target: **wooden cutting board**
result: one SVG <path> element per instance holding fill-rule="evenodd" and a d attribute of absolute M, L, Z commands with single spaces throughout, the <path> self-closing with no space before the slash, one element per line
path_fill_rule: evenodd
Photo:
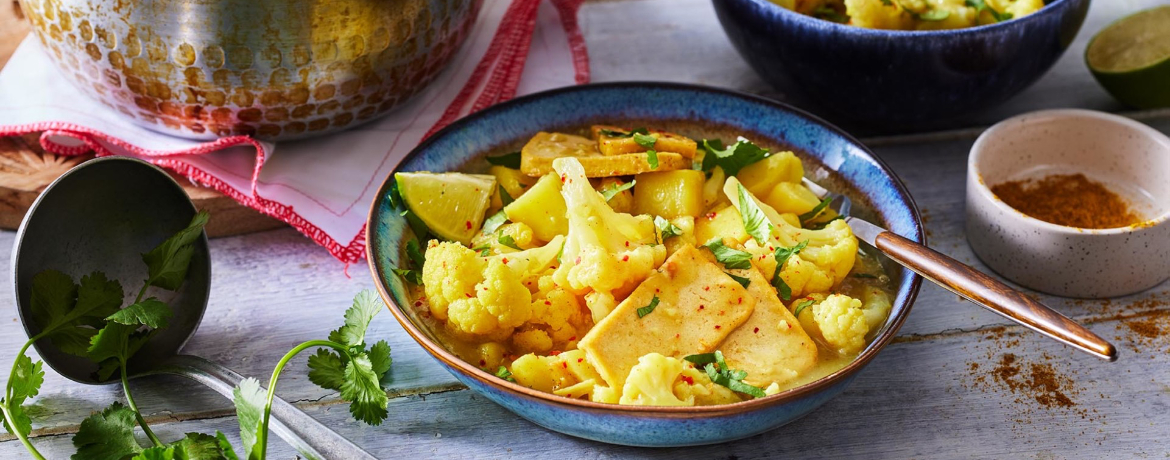
<path fill-rule="evenodd" d="M 25 136 L 9 137 L 0 137 L 0 229 L 17 229 L 28 208 L 46 186 L 74 165 L 91 158 L 92 154 L 73 157 L 64 157 L 46 152 L 40 147 L 39 140 L 40 133 L 31 133 Z M 175 176 L 197 207 L 209 211 L 213 217 L 206 228 L 210 237 L 233 235 L 277 228 L 283 226 L 282 222 L 245 207 L 230 198 L 211 189 L 197 186 L 183 178 Z M 4 67 L 11 55 L 30 29 L 20 11 L 19 3 L 14 0 L 0 0 L 0 70 Z"/>

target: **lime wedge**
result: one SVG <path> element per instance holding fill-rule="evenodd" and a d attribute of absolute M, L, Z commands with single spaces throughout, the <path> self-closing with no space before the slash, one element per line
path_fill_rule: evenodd
<path fill-rule="evenodd" d="M 1094 36 L 1086 49 L 1085 60 L 1093 75 L 1103 87 L 1124 104 L 1143 109 L 1170 106 L 1170 4 L 1142 11 L 1118 20 L 1107 26 Z"/>
<path fill-rule="evenodd" d="M 492 192 L 496 187 L 496 180 L 494 176 L 473 174 L 416 172 L 395 174 L 399 191 L 408 209 L 421 219 L 433 233 L 442 238 L 468 244 L 482 225 Z"/>

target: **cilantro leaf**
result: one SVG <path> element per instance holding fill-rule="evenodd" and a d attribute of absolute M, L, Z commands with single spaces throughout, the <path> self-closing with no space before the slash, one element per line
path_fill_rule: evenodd
<path fill-rule="evenodd" d="M 633 133 L 633 139 L 635 143 L 644 148 L 649 149 L 654 149 L 657 141 L 657 137 L 649 134 L 639 133 Z"/>
<path fill-rule="evenodd" d="M 239 460 L 239 459 L 230 443 L 222 432 L 217 431 L 215 437 L 221 452 L 227 460 Z"/>
<path fill-rule="evenodd" d="M 815 219 L 828 207 L 832 200 L 832 197 L 826 197 L 811 210 L 798 216 L 802 226 L 803 227 L 809 222 Z"/>
<path fill-rule="evenodd" d="M 380 382 L 390 369 L 392 364 L 391 349 L 390 345 L 384 340 L 380 340 L 372 346 L 368 352 L 372 367 Z"/>
<path fill-rule="evenodd" d="M 752 257 L 750 253 L 732 248 L 725 245 L 720 237 L 715 237 L 703 245 L 711 250 L 715 257 L 717 262 L 722 263 L 727 269 L 744 269 L 752 267 L 750 261 Z"/>
<path fill-rule="evenodd" d="M 657 151 L 651 149 L 646 151 L 647 157 L 647 161 L 651 168 L 655 170 L 659 168 L 659 161 Z"/>
<path fill-rule="evenodd" d="M 517 151 L 497 156 L 489 156 L 485 157 L 488 162 L 493 165 L 502 166 L 513 169 L 520 169 L 522 155 L 520 151 Z"/>
<path fill-rule="evenodd" d="M 408 257 L 415 268 L 421 269 L 425 263 L 425 254 L 420 247 L 419 241 L 416 239 L 411 239 L 406 244 L 406 252 Z"/>
<path fill-rule="evenodd" d="M 636 183 L 636 179 L 626 183 L 621 183 L 613 182 L 604 187 L 599 191 L 606 200 L 607 202 L 615 196 L 623 191 L 628 190 L 634 187 Z"/>
<path fill-rule="evenodd" d="M 809 244 L 807 239 L 790 248 L 777 247 L 774 253 L 774 258 L 776 262 L 776 267 L 771 284 L 776 288 L 781 299 L 788 301 L 791 297 L 791 289 L 786 283 L 781 276 L 781 272 L 788 259 L 793 255 L 797 254 Z"/>
<path fill-rule="evenodd" d="M 12 423 L 22 435 L 27 436 L 31 431 L 31 420 L 24 410 L 22 405 L 28 398 L 35 397 L 44 381 L 43 362 L 38 361 L 34 364 L 29 356 L 21 354 L 17 357 L 13 367 L 13 379 L 10 383 L 12 400 L 1 400 L 0 404 L 5 404 L 9 409 L 13 417 Z M 5 427 L 10 434 L 14 434 L 11 427 L 6 422 Z M 0 421 L 4 416 L 0 415 Z"/>
<path fill-rule="evenodd" d="M 661 216 L 655 216 L 654 223 L 661 236 L 661 240 L 664 241 L 669 238 L 680 236 L 683 232 L 680 228 Z"/>
<path fill-rule="evenodd" d="M 512 235 L 500 234 L 497 239 L 498 243 L 507 247 L 518 250 L 522 250 L 515 241 Z"/>
<path fill-rule="evenodd" d="M 470 249 L 474 251 L 478 252 L 480 257 L 488 257 L 491 252 L 491 244 L 484 244 Z"/>
<path fill-rule="evenodd" d="M 173 313 L 169 306 L 156 298 L 152 297 L 140 302 L 133 304 L 110 315 L 105 319 L 124 325 L 132 326 L 143 325 L 152 328 L 162 328 L 167 327 L 167 319 L 171 317 Z"/>
<path fill-rule="evenodd" d="M 628 138 L 633 136 L 637 134 L 641 134 L 645 135 L 649 133 L 647 129 L 643 127 L 639 127 L 634 129 L 627 132 L 615 130 L 601 129 L 598 133 L 607 137 L 620 138 Z"/>
<path fill-rule="evenodd" d="M 78 452 L 71 457 L 75 460 L 117 460 L 130 456 L 135 455 L 143 450 L 134 437 L 135 416 L 134 411 L 118 402 L 114 402 L 100 413 L 96 413 L 85 419 L 72 439 L 73 443 Z"/>
<path fill-rule="evenodd" d="M 504 210 L 502 209 L 486 219 L 482 227 L 482 233 L 488 234 L 494 232 L 508 220 L 507 216 Z"/>
<path fill-rule="evenodd" d="M 702 366 L 708 377 L 712 382 L 721 385 L 738 392 L 748 394 L 754 397 L 763 397 L 766 393 L 761 389 L 741 381 L 748 376 L 746 371 L 729 369 L 721 352 L 717 350 L 713 353 L 686 356 L 684 360 L 694 363 L 698 366 Z"/>
<path fill-rule="evenodd" d="M 387 198 L 392 208 L 396 210 L 403 210 L 405 207 L 405 203 L 402 197 L 399 189 L 397 180 L 393 180 L 390 185 L 390 189 L 387 194 Z"/>
<path fill-rule="evenodd" d="M 394 273 L 400 276 L 405 280 L 413 284 L 418 285 L 422 285 L 421 271 L 417 270 L 408 269 L 390 268 Z"/>
<path fill-rule="evenodd" d="M 86 356 L 90 340 L 97 331 L 93 329 L 102 327 L 105 317 L 118 311 L 124 297 L 120 283 L 108 280 L 102 272 L 95 272 L 82 277 L 80 288 L 74 285 L 68 276 L 54 270 L 45 270 L 34 277 L 31 291 L 34 321 L 42 326 L 42 333 L 64 352 L 80 356 Z"/>
<path fill-rule="evenodd" d="M 733 391 L 748 394 L 757 398 L 765 397 L 766 393 L 762 389 L 743 382 L 742 381 L 742 377 L 738 379 L 734 378 L 730 378 L 726 386 Z"/>
<path fill-rule="evenodd" d="M 93 336 L 87 352 L 90 359 L 99 363 L 107 359 L 117 359 L 124 362 L 129 346 L 129 340 L 131 335 L 138 326 L 129 326 L 114 322 L 110 322 Z"/>
<path fill-rule="evenodd" d="M 839 23 L 848 23 L 850 17 L 843 15 L 834 9 L 826 6 L 821 6 L 813 10 L 812 15 L 817 18 Z"/>
<path fill-rule="evenodd" d="M 362 290 L 354 299 L 351 307 L 347 309 L 344 315 L 345 321 L 343 326 L 329 334 L 329 340 L 350 347 L 360 346 L 364 343 L 365 332 L 374 316 L 385 307 L 378 295 L 370 290 Z"/>
<path fill-rule="evenodd" d="M 142 255 L 142 259 L 148 265 L 148 285 L 154 286 L 173 291 L 178 289 L 186 278 L 191 258 L 194 253 L 194 245 L 203 233 L 203 229 L 209 218 L 209 214 L 205 211 L 199 211 L 193 218 L 187 227 L 166 240 L 150 251 Z"/>
<path fill-rule="evenodd" d="M 651 313 L 656 309 L 660 302 L 659 298 L 656 296 L 654 296 L 648 305 L 637 309 L 636 312 L 639 318 L 645 317 L 647 315 Z"/>
<path fill-rule="evenodd" d="M 121 284 L 116 280 L 108 280 L 104 273 L 95 271 L 88 275 L 82 276 L 77 294 L 77 302 L 68 315 L 59 319 L 63 324 L 67 324 L 76 319 L 83 324 L 99 329 L 104 323 L 106 317 L 118 311 L 122 304 L 124 294 Z"/>
<path fill-rule="evenodd" d="M 499 378 L 503 379 L 510 382 L 515 382 L 515 380 L 512 376 L 511 372 L 504 366 L 500 365 L 494 375 Z"/>
<path fill-rule="evenodd" d="M 128 334 L 125 358 L 127 361 L 150 340 L 156 332 L 155 329 L 150 331 L 139 331 Z M 109 379 L 120 367 L 120 361 L 115 358 L 109 358 L 103 361 L 99 361 L 98 380 L 104 381 Z M 131 330 L 135 328 L 130 327 Z M 88 350 L 86 356 L 88 356 Z"/>
<path fill-rule="evenodd" d="M 323 348 L 319 348 L 316 353 L 308 358 L 308 366 L 310 370 L 308 376 L 311 382 L 323 388 L 335 390 L 339 390 L 345 379 L 344 371 L 345 363 L 342 356 L 331 350 Z"/>
<path fill-rule="evenodd" d="M 750 284 L 750 279 L 745 277 L 741 277 L 727 272 L 727 275 L 737 282 L 746 289 Z"/>
<path fill-rule="evenodd" d="M 378 376 L 374 370 L 370 358 L 364 353 L 358 353 L 346 365 L 344 373 L 345 379 L 340 388 L 340 395 L 342 399 L 350 403 L 350 412 L 357 419 L 371 425 L 379 425 L 388 415 L 387 409 L 388 399 L 386 392 L 381 388 Z"/>
<path fill-rule="evenodd" d="M 497 184 L 498 190 L 499 195 L 503 206 L 507 206 L 513 202 L 514 202 L 514 199 L 502 185 Z"/>
<path fill-rule="evenodd" d="M 262 427 L 261 423 L 266 402 L 267 392 L 260 387 L 259 381 L 254 378 L 249 377 L 242 380 L 233 392 L 233 401 L 236 408 L 237 416 L 240 429 L 240 435 L 244 450 L 241 454 L 246 458 L 254 458 L 254 453 L 257 457 L 262 447 L 256 444 L 261 436 L 262 429 L 266 431 L 268 427 Z"/>
<path fill-rule="evenodd" d="M 78 287 L 69 276 L 55 270 L 45 270 L 35 275 L 32 280 L 30 291 L 30 300 L 33 318 L 44 330 L 52 329 L 56 323 L 63 323 L 72 308 L 76 303 Z"/>
<path fill-rule="evenodd" d="M 742 184 L 737 184 L 738 188 L 738 194 L 739 208 L 744 226 L 747 233 L 761 245 L 770 239 L 773 227 L 761 208 Z"/>
<path fill-rule="evenodd" d="M 414 213 L 408 209 L 404 210 L 399 214 L 405 218 L 416 238 L 426 240 L 430 235 L 429 227 Z"/>
<path fill-rule="evenodd" d="M 181 453 L 177 453 L 182 450 L 182 448 L 174 445 L 168 445 L 164 446 L 158 446 L 149 448 L 132 457 L 131 460 L 174 460 L 184 458 Z"/>
<path fill-rule="evenodd" d="M 697 354 L 689 355 L 683 358 L 684 360 L 692 363 L 698 366 L 702 366 L 711 363 L 715 363 L 717 360 L 715 353 L 705 353 L 701 354 Z"/>
<path fill-rule="evenodd" d="M 228 458 L 234 458 L 234 452 L 229 444 L 226 445 L 227 452 L 225 452 L 225 446 L 219 442 L 219 437 L 223 436 L 223 433 L 217 431 L 216 436 L 200 433 L 186 433 L 184 438 L 171 444 L 175 449 L 176 457 L 186 460 L 218 460 Z M 231 451 L 231 457 L 226 453 Z"/>
<path fill-rule="evenodd" d="M 729 176 L 734 176 L 744 167 L 757 162 L 769 156 L 768 151 L 741 137 L 735 144 L 728 148 L 724 148 L 722 142 L 718 139 L 704 139 L 698 146 L 707 153 L 703 156 L 702 171 L 711 171 L 717 166 L 722 168 L 725 174 Z"/>
<path fill-rule="evenodd" d="M 794 310 L 794 316 L 798 318 L 802 311 L 815 303 L 813 299 L 807 299 L 797 304 Z"/>

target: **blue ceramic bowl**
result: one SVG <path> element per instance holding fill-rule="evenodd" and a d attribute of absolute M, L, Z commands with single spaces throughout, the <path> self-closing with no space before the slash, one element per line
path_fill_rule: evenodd
<path fill-rule="evenodd" d="M 1042 10 L 1030 15 L 1000 23 L 964 29 L 936 31 L 896 31 L 869 29 L 835 23 L 800 14 L 766 0 L 713 0 L 718 19 L 737 50 L 767 82 L 786 94 L 802 98 L 828 111 L 832 119 L 859 122 L 878 127 L 905 130 L 928 127 L 1002 102 L 1022 91 L 1046 72 L 1073 41 L 1087 13 L 1090 0 L 1050 0 Z"/>
<path fill-rule="evenodd" d="M 409 154 L 394 171 L 446 171 L 487 169 L 483 155 L 518 148 L 537 131 L 576 128 L 595 123 L 665 127 L 694 135 L 739 133 L 767 146 L 792 149 L 803 158 L 810 175 L 852 196 L 873 220 L 914 241 L 924 241 L 919 214 L 903 185 L 881 160 L 849 135 L 798 109 L 752 96 L 697 86 L 651 83 L 619 83 L 572 87 L 522 97 L 473 114 L 436 133 Z M 381 294 L 404 329 L 465 385 L 532 422 L 566 434 L 609 443 L 642 446 L 679 446 L 715 443 L 742 438 L 773 429 L 802 416 L 842 392 L 856 375 L 893 337 L 907 315 L 922 280 L 912 272 L 892 265 L 886 267 L 895 281 L 897 293 L 889 319 L 872 344 L 850 365 L 818 381 L 764 398 L 729 405 L 679 408 L 610 405 L 563 398 L 504 381 L 462 360 L 444 349 L 415 314 L 402 280 L 390 270 L 401 263 L 406 222 L 390 205 L 388 195 L 391 182 L 388 178 L 373 204 L 368 223 L 367 258 Z"/>

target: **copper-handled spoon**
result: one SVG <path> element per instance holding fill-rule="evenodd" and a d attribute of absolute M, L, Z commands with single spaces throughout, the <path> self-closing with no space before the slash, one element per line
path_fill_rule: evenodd
<path fill-rule="evenodd" d="M 881 251 L 894 261 L 948 290 L 1022 325 L 1063 343 L 1100 358 L 1112 361 L 1117 359 L 1116 348 L 1110 343 L 1069 318 L 1055 311 L 1029 296 L 986 274 L 943 254 L 868 222 L 848 215 L 851 205 L 848 197 L 830 192 L 806 178 L 802 183 L 821 198 L 831 198 L 838 212 L 843 215 L 857 237 Z"/>

